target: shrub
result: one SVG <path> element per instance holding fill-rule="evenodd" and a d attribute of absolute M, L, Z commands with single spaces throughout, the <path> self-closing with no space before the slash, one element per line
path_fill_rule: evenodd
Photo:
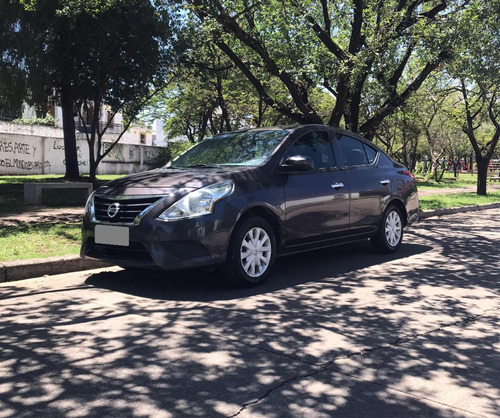
<path fill-rule="evenodd" d="M 50 115 L 46 115 L 46 117 L 42 118 L 21 118 L 15 119 L 11 122 L 19 124 L 36 125 L 49 126 L 53 127 L 57 127 L 57 121 L 54 117 Z"/>

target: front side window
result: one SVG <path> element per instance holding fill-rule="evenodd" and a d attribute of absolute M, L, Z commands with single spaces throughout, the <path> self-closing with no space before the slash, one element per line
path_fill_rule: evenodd
<path fill-rule="evenodd" d="M 342 156 L 343 166 L 358 166 L 372 164 L 376 157 L 377 151 L 371 147 L 356 139 L 345 135 L 340 135 L 338 138 L 338 143 Z"/>
<path fill-rule="evenodd" d="M 327 169 L 334 166 L 334 162 L 333 153 L 329 138 L 328 132 L 322 131 L 308 133 L 299 138 L 291 147 L 285 155 L 285 160 L 289 157 L 297 155 L 308 157 L 312 159 L 314 165 L 314 169 Z"/>
<path fill-rule="evenodd" d="M 236 132 L 223 134 L 204 140 L 184 153 L 171 163 L 169 167 L 178 168 L 200 166 L 222 165 L 227 166 L 256 166 L 260 165 L 266 161 L 272 153 L 275 148 L 280 144 L 289 132 L 286 130 L 264 130 L 260 131 Z"/>

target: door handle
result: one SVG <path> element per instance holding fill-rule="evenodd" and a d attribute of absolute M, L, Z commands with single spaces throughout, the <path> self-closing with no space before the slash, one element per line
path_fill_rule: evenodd
<path fill-rule="evenodd" d="M 344 184 L 342 183 L 335 183 L 331 184 L 331 186 L 332 188 L 337 190 L 344 187 Z"/>
<path fill-rule="evenodd" d="M 390 184 L 390 180 L 386 179 L 382 179 L 381 181 L 380 179 L 380 184 L 385 185 L 386 185 Z"/>

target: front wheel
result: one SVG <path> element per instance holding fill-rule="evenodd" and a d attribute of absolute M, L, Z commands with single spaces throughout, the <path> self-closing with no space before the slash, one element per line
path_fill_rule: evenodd
<path fill-rule="evenodd" d="M 375 235 L 371 239 L 371 243 L 375 250 L 384 253 L 392 253 L 398 250 L 401 245 L 403 237 L 403 224 L 401 212 L 396 206 L 389 206 L 383 216 L 378 230 Z"/>
<path fill-rule="evenodd" d="M 225 275 L 230 284 L 240 287 L 249 287 L 256 286 L 265 282 L 270 274 L 271 267 L 274 261 L 276 253 L 276 244 L 274 231 L 267 221 L 261 218 L 253 217 L 243 221 L 238 227 L 231 240 L 228 252 L 228 257 L 225 267 Z"/>

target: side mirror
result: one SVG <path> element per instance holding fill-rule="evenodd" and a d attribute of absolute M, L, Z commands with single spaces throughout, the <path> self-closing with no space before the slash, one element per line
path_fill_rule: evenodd
<path fill-rule="evenodd" d="M 287 171 L 309 171 L 314 169 L 314 164 L 313 160 L 309 157 L 304 156 L 300 155 L 294 155 L 287 158 L 281 166 L 281 167 Z"/>

